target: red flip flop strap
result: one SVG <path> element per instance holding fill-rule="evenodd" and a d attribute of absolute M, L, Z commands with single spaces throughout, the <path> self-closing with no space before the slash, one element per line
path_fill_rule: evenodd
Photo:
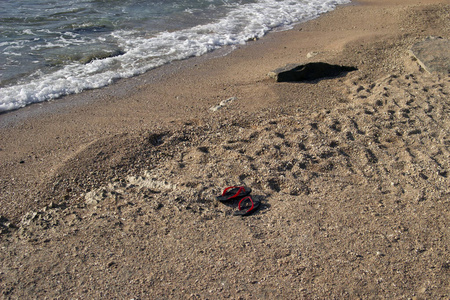
<path fill-rule="evenodd" d="M 226 192 L 231 189 L 236 188 L 238 187 L 236 186 L 232 186 L 225 188 L 222 194 L 222 196 L 225 196 Z"/>
<path fill-rule="evenodd" d="M 250 209 L 247 210 L 247 212 L 251 211 L 252 209 L 253 211 L 254 205 L 253 199 L 249 196 L 243 198 L 239 201 L 238 208 L 239 212 L 241 209 L 241 204 L 244 200 L 249 199 L 252 205 L 251 205 Z"/>
<path fill-rule="evenodd" d="M 222 196 L 225 196 L 226 192 L 231 189 L 236 188 L 238 188 L 238 190 L 236 194 L 228 198 L 231 199 L 237 197 L 238 197 L 241 192 L 245 190 L 244 187 L 232 186 L 230 187 L 225 188 L 222 194 Z"/>

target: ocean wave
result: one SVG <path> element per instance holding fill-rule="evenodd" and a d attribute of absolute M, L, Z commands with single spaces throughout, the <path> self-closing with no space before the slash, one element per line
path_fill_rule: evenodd
<path fill-rule="evenodd" d="M 93 55 L 84 55 L 85 59 L 69 62 L 60 69 L 49 73 L 45 73 L 38 79 L 32 79 L 28 82 L 0 89 L 0 111 L 6 111 L 23 107 L 29 104 L 54 99 L 69 94 L 78 93 L 84 90 L 104 87 L 121 78 L 126 78 L 138 75 L 172 61 L 205 54 L 223 46 L 245 44 L 249 39 L 261 37 L 274 28 L 287 27 L 295 23 L 311 19 L 323 13 L 334 9 L 336 5 L 350 2 L 346 0 L 314 0 L 310 1 L 276 0 L 261 0 L 256 2 L 233 6 L 225 16 L 213 22 L 175 31 L 165 31 L 147 36 L 140 31 L 123 29 L 113 31 L 97 38 L 105 40 L 115 44 L 113 56 L 104 51 L 97 57 Z M 67 43 L 63 43 L 57 46 L 63 47 Z M 94 28 L 92 32 L 99 33 Z"/>

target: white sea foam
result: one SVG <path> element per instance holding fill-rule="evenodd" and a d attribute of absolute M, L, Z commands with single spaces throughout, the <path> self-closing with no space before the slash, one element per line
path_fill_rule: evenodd
<path fill-rule="evenodd" d="M 243 44 L 251 38 L 262 36 L 270 30 L 311 19 L 323 13 L 334 9 L 336 5 L 349 2 L 349 0 L 310 0 L 306 1 L 282 0 L 261 0 L 254 3 L 233 7 L 225 17 L 212 23 L 172 32 L 163 32 L 150 37 L 143 37 L 132 31 L 119 30 L 112 33 L 108 38 L 116 41 L 119 49 L 123 49 L 124 54 L 118 56 L 95 60 L 86 64 L 78 63 L 70 63 L 59 70 L 21 84 L 0 89 L 0 111 L 6 111 L 16 109 L 32 103 L 45 101 L 69 94 L 80 92 L 87 89 L 100 88 L 112 83 L 116 79 L 134 76 L 172 61 L 202 55 L 223 46 Z M 50 43 L 36 47 L 58 47 L 77 42 L 68 40 L 61 36 L 58 45 Z M 10 44 L 11 48 L 24 45 L 16 45 Z"/>

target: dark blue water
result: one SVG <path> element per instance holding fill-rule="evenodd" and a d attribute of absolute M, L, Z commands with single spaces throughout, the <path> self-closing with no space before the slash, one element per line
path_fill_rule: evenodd
<path fill-rule="evenodd" d="M 242 44 L 254 37 L 260 37 L 274 28 L 287 27 L 293 24 L 316 17 L 320 14 L 334 9 L 336 5 L 349 2 L 347 0 L 142 0 L 1 0 L 0 5 L 0 112 L 19 108 L 32 103 L 45 101 L 65 95 L 108 85 L 116 79 L 134 76 L 172 61 L 201 55 L 226 45 Z"/>

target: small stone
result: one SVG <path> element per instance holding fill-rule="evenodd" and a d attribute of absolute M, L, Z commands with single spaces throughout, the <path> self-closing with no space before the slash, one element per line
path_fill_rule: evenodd
<path fill-rule="evenodd" d="M 230 103 L 236 100 L 238 98 L 234 97 L 231 97 L 227 99 L 220 102 L 220 104 L 212 107 L 209 109 L 214 112 L 215 112 L 221 109 Z"/>
<path fill-rule="evenodd" d="M 210 108 L 210 110 L 214 112 L 215 112 L 221 109 L 222 108 L 224 107 L 220 105 L 217 105 Z"/>
<path fill-rule="evenodd" d="M 314 52 L 310 52 L 307 54 L 307 58 L 311 58 L 316 56 L 320 53 L 319 52 L 313 51 Z"/>
<path fill-rule="evenodd" d="M 97 205 L 99 202 L 96 200 L 92 198 L 88 198 L 87 200 L 86 198 L 86 204 L 91 205 Z"/>
<path fill-rule="evenodd" d="M 231 97 L 227 99 L 220 102 L 220 105 L 223 106 L 227 105 L 227 104 L 232 102 L 237 99 L 235 98 L 237 97 Z"/>

